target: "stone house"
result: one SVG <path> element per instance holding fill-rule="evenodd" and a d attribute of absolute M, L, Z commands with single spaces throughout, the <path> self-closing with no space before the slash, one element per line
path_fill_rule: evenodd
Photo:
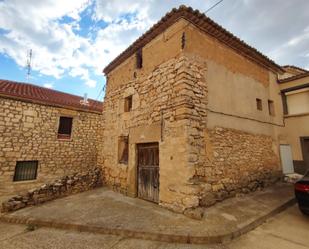
<path fill-rule="evenodd" d="M 107 80 L 106 93 L 104 103 L 91 100 L 86 102 L 80 97 L 31 85 L 0 80 L 0 196 L 27 189 L 68 174 L 85 171 L 97 167 L 102 169 L 103 183 L 127 195 L 151 201 L 178 212 L 201 206 L 208 206 L 239 193 L 247 193 L 275 182 L 285 173 L 302 172 L 308 167 L 308 121 L 308 87 L 309 76 L 308 71 L 291 66 L 280 66 L 252 47 L 245 43 L 198 11 L 182 6 L 168 13 L 156 24 L 110 63 L 104 70 Z"/>
<path fill-rule="evenodd" d="M 283 102 L 284 110 L 284 117 L 285 127 L 280 132 L 281 145 L 280 146 L 282 161 L 282 166 L 285 173 L 297 172 L 302 174 L 309 170 L 309 95 L 309 72 L 306 70 L 292 66 L 284 66 L 285 72 L 279 79 L 279 84 Z"/>
<path fill-rule="evenodd" d="M 28 84 L 14 82 L 0 79 L 0 197 L 9 196 L 10 194 L 17 193 L 23 190 L 28 190 L 66 175 L 72 174 L 78 172 L 85 172 L 97 166 L 99 143 L 102 137 L 103 124 L 102 121 L 102 102 L 91 100 L 83 103 L 83 98 L 76 96 Z"/>
<path fill-rule="evenodd" d="M 156 24 L 110 63 L 104 70 L 107 80 L 107 85 L 103 112 L 104 126 L 102 158 L 102 165 L 105 183 L 128 195 L 152 201 L 179 212 L 199 206 L 208 206 L 240 192 L 247 193 L 276 180 L 281 174 L 278 133 L 283 126 L 283 109 L 277 76 L 284 73 L 284 69 L 271 60 L 230 33 L 197 10 L 182 6 L 168 13 Z"/>

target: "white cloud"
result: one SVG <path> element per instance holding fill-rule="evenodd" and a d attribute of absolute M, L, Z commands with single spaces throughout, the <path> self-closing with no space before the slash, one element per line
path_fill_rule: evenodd
<path fill-rule="evenodd" d="M 95 87 L 96 83 L 91 75 L 102 75 L 102 69 L 121 52 L 167 12 L 181 4 L 189 5 L 202 11 L 206 10 L 217 1 L 213 0 L 202 1 L 198 0 L 177 0 L 173 1 L 155 0 L 116 0 L 112 1 L 104 0 L 76 0 L 72 1 L 54 0 L 39 1 L 35 0 L 8 0 L 0 2 L 0 28 L 8 31 L 0 36 L 0 53 L 5 53 L 15 61 L 21 67 L 25 67 L 27 50 L 32 47 L 33 53 L 33 69 L 42 74 L 59 78 L 68 75 L 82 79 L 87 87 Z M 256 1 L 244 0 L 224 1 L 207 14 L 216 21 L 258 49 L 275 59 L 282 64 L 294 64 L 305 67 L 309 65 L 309 48 L 307 20 L 309 5 L 307 0 L 298 0 L 301 4 L 294 4 L 288 1 L 274 0 L 270 2 L 266 0 Z M 79 22 L 81 18 L 81 12 L 87 8 L 93 18 L 91 38 L 85 35 L 80 35 L 77 31 L 81 29 Z M 99 29 L 95 24 L 101 20 L 107 22 L 107 26 Z M 68 23 L 61 21 L 65 17 L 70 17 L 72 21 Z"/>
<path fill-rule="evenodd" d="M 51 83 L 46 83 L 42 85 L 46 88 L 52 89 L 53 88 L 53 84 Z"/>
<path fill-rule="evenodd" d="M 87 72 L 84 78 L 89 80 L 89 73 L 84 68 L 86 61 L 79 54 L 82 48 L 86 51 L 91 44 L 89 39 L 78 35 L 72 31 L 76 27 L 76 23 L 61 23 L 60 19 L 65 16 L 68 16 L 76 21 L 80 19 L 79 13 L 89 4 L 89 0 L 63 1 L 58 0 L 36 1 L 31 1 L 12 0 L 0 2 L 0 28 L 4 29 L 8 32 L 0 36 L 0 52 L 5 53 L 10 57 L 14 59 L 19 66 L 24 67 L 26 63 L 26 57 L 27 51 L 31 48 L 33 52 L 32 68 L 44 75 L 52 76 L 56 78 L 60 78 L 66 73 L 70 75 L 72 69 Z"/>
<path fill-rule="evenodd" d="M 96 81 L 92 80 L 91 81 L 90 79 L 86 81 L 86 85 L 92 88 L 96 87 Z"/>

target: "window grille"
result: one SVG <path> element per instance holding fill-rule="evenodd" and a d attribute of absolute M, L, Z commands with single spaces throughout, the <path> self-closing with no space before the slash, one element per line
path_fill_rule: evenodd
<path fill-rule="evenodd" d="M 16 164 L 14 178 L 13 180 L 16 181 L 20 181 L 33 180 L 37 178 L 38 161 L 18 161 Z"/>

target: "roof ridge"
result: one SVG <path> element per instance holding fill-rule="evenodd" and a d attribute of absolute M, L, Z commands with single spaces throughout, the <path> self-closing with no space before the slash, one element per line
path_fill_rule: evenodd
<path fill-rule="evenodd" d="M 201 29 L 201 30 L 206 31 L 202 26 L 206 26 L 207 24 L 211 26 L 220 33 L 221 37 L 218 36 L 219 34 L 207 32 L 210 36 L 211 35 L 217 39 L 221 42 L 234 49 L 253 60 L 257 63 L 264 64 L 265 67 L 269 67 L 281 72 L 283 71 L 282 67 L 281 67 L 268 57 L 233 34 L 214 21 L 203 13 L 196 9 L 194 11 L 192 7 L 188 7 L 184 5 L 180 5 L 178 8 L 174 8 L 170 11 L 165 14 L 158 22 L 153 25 L 144 33 L 138 38 L 126 49 L 122 52 L 103 69 L 103 73 L 108 73 L 120 64 L 134 53 L 138 49 L 146 44 L 151 40 L 161 33 L 171 25 L 175 23 L 179 18 L 183 18 L 194 25 Z M 228 41 L 234 41 L 238 44 L 228 44 Z M 195 20 L 197 16 L 198 20 Z M 205 23 L 201 23 L 202 20 Z"/>
<path fill-rule="evenodd" d="M 18 100 L 23 101 L 46 105 L 54 106 L 71 109 L 92 112 L 101 113 L 103 109 L 103 102 L 99 101 L 89 98 L 88 101 L 90 101 L 86 105 L 82 103 L 83 97 L 60 91 L 51 89 L 33 84 L 24 82 L 0 79 L 0 97 L 11 98 Z"/>
<path fill-rule="evenodd" d="M 42 89 L 48 91 L 55 92 L 63 94 L 68 95 L 75 97 L 79 97 L 79 98 L 83 99 L 83 96 L 77 95 L 76 95 L 69 93 L 57 90 L 52 89 L 45 87 L 33 84 L 34 83 L 30 83 L 19 81 L 15 81 L 11 80 L 3 79 L 0 78 L 0 82 L 3 82 L 14 83 L 28 85 L 33 87 Z M 90 98 L 87 99 L 95 102 L 103 103 L 102 102 L 91 98 Z"/>

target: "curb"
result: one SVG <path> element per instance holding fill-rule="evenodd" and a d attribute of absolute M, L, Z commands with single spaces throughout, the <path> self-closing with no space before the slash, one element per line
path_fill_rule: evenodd
<path fill-rule="evenodd" d="M 30 224 L 35 225 L 41 227 L 45 227 L 77 231 L 82 232 L 86 232 L 109 235 L 116 235 L 124 237 L 147 240 L 175 243 L 203 244 L 224 243 L 236 238 L 254 229 L 263 223 L 268 219 L 277 214 L 283 211 L 296 203 L 296 199 L 293 198 L 266 214 L 260 217 L 254 221 L 242 227 L 235 231 L 224 234 L 200 236 L 189 235 L 181 235 L 158 233 L 146 232 L 122 229 L 97 226 L 93 226 L 78 224 L 71 224 L 59 222 L 51 220 L 44 220 L 22 217 L 15 217 L 8 215 L 4 215 L 0 216 L 0 221 L 8 223 L 21 224 Z"/>

